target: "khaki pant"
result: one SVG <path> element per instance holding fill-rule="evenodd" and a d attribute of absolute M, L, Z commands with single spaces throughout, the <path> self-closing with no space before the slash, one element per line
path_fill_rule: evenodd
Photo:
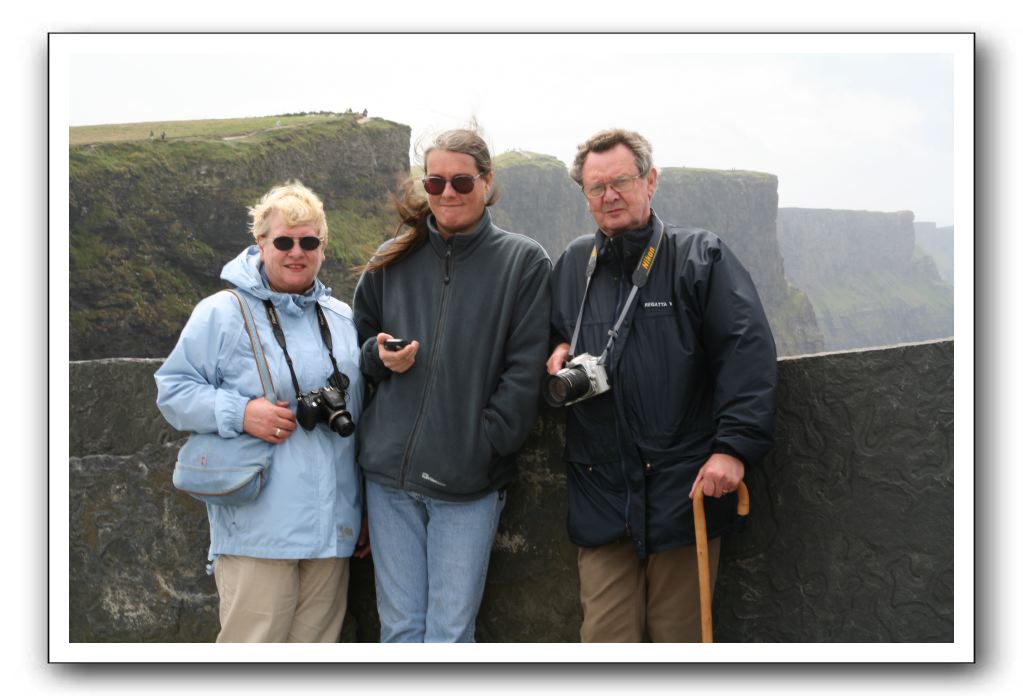
<path fill-rule="evenodd" d="M 349 558 L 288 560 L 265 559 L 240 556 L 222 555 L 217 557 L 214 574 L 220 599 L 220 615 L 221 629 L 216 642 L 337 642 L 347 605 L 347 592 L 349 577 Z"/>
<path fill-rule="evenodd" d="M 698 571 L 695 545 L 653 554 L 644 560 L 637 559 L 632 542 L 621 542 L 594 548 L 580 548 L 578 558 L 583 619 L 581 634 L 581 642 L 701 642 L 701 632 Z M 715 583 L 720 549 L 720 539 L 712 539 L 708 546 L 712 590 Z"/>

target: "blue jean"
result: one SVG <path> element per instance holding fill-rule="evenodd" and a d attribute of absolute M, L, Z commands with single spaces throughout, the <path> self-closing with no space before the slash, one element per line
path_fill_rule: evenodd
<path fill-rule="evenodd" d="M 474 642 L 475 621 L 482 599 L 491 549 L 505 501 L 505 491 L 494 492 L 482 498 L 466 502 L 452 502 L 433 499 L 420 494 L 388 487 L 366 480 L 366 502 L 382 642 Z"/>

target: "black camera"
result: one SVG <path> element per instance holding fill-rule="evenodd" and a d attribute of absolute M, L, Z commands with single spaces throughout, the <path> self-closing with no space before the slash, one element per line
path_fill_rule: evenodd
<path fill-rule="evenodd" d="M 349 379 L 342 373 L 335 373 L 328 381 L 328 386 L 299 395 L 297 401 L 297 421 L 305 430 L 312 430 L 318 422 L 325 422 L 331 430 L 343 437 L 348 437 L 354 432 L 355 426 L 345 400 L 345 393 L 349 385 Z"/>

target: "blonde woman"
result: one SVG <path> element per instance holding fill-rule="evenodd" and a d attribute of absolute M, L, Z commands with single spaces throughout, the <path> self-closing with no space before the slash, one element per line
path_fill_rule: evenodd
<path fill-rule="evenodd" d="M 356 438 L 323 418 L 296 420 L 297 396 L 333 385 L 342 386 L 349 419 L 356 423 L 361 413 L 362 381 L 358 367 L 359 352 L 351 309 L 332 295 L 317 277 L 329 234 L 321 200 L 298 181 L 271 189 L 250 211 L 253 244 L 224 266 L 221 278 L 234 286 L 249 306 L 266 356 L 277 398 L 274 404 L 265 398 L 238 300 L 224 291 L 199 302 L 169 357 L 156 374 L 159 409 L 177 430 L 218 433 L 228 439 L 244 432 L 274 445 L 267 483 L 254 502 L 237 506 L 207 504 L 211 537 L 210 556 L 220 599 L 220 642 L 337 642 L 346 609 L 350 556 L 363 546 L 361 477 L 355 462 Z M 272 323 L 276 321 L 282 338 L 277 338 Z"/>

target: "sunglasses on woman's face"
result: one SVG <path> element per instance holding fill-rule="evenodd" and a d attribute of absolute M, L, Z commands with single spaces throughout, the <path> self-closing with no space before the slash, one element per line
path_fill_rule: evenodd
<path fill-rule="evenodd" d="M 480 178 L 483 174 L 472 176 L 465 174 L 461 174 L 453 177 L 449 180 L 437 175 L 426 176 L 422 180 L 424 188 L 429 195 L 439 195 L 443 193 L 447 184 L 449 181 L 454 191 L 460 194 L 466 194 L 471 193 L 474 189 L 476 179 Z"/>
<path fill-rule="evenodd" d="M 295 244 L 296 238 L 285 236 L 278 236 L 272 240 L 273 247 L 281 251 L 290 251 Z M 300 248 L 305 251 L 312 251 L 318 248 L 321 242 L 319 238 L 315 236 L 305 236 L 297 238 Z"/>

